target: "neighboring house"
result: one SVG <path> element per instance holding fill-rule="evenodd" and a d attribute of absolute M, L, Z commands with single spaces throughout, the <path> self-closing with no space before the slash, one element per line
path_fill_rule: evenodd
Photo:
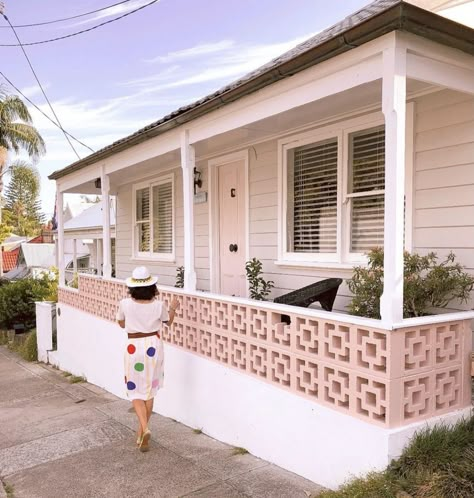
<path fill-rule="evenodd" d="M 100 194 L 105 207 L 116 196 L 116 276 L 123 280 L 139 264 L 160 275 L 160 294 L 165 301 L 178 294 L 182 306 L 173 328 L 164 331 L 168 387 L 158 394 L 157 410 L 316 481 L 333 488 L 351 475 L 386 466 L 418 428 L 441 420 L 452 421 L 470 412 L 471 398 L 469 370 L 471 342 L 472 302 L 443 314 L 403 320 L 403 251 L 455 253 L 461 263 L 474 270 L 474 30 L 401 0 L 378 0 L 271 62 L 210 95 L 171 114 L 50 176 L 57 184 L 59 207 L 66 193 Z M 121 339 L 114 321 L 117 301 L 127 293 L 122 280 L 111 279 L 111 216 L 107 206 L 102 213 L 104 279 L 80 275 L 78 291 L 65 288 L 62 271 L 59 304 L 57 356 L 60 366 L 123 396 Z M 384 285 L 380 321 L 351 316 L 345 312 L 350 296 L 346 286 L 341 287 L 332 313 L 246 299 L 245 262 L 254 257 L 262 260 L 266 277 L 275 281 L 274 297 L 328 277 L 350 278 L 353 266 L 366 263 L 365 252 L 376 246 L 385 246 Z M 185 265 L 185 289 L 173 289 L 176 268 Z M 58 228 L 59 257 L 64 259 L 65 228 L 60 216 Z"/>
<path fill-rule="evenodd" d="M 466 25 L 474 29 L 474 4 L 473 0 L 410 0 L 410 3 L 435 12 L 449 19 Z"/>
<path fill-rule="evenodd" d="M 14 234 L 7 238 L 2 245 L 2 252 L 3 264 L 2 268 L 4 273 L 7 273 L 16 267 L 18 263 L 18 255 L 19 255 L 22 243 L 27 242 L 31 244 L 53 243 L 52 233 L 48 230 L 43 230 L 41 235 L 31 238 L 14 235 Z"/>
<path fill-rule="evenodd" d="M 102 220 L 102 203 L 98 202 L 89 206 L 74 217 L 65 222 L 64 226 L 65 236 L 64 259 L 65 266 L 67 273 L 66 277 L 68 281 L 72 279 L 75 272 L 86 273 L 90 273 L 100 275 L 102 270 L 102 237 L 103 233 Z M 115 208 L 111 202 L 110 211 L 112 246 L 112 266 L 114 269 L 115 235 L 114 229 L 115 225 Z"/>
<path fill-rule="evenodd" d="M 16 266 L 7 273 L 5 273 L 4 277 L 11 280 L 17 280 L 22 278 L 31 277 L 36 278 L 53 267 L 55 263 L 54 252 L 55 244 L 29 242 L 21 244 L 18 254 L 17 262 Z"/>
<path fill-rule="evenodd" d="M 18 254 L 20 250 L 21 243 L 26 242 L 27 238 L 25 237 L 21 237 L 13 234 L 5 240 L 1 245 L 2 257 L 2 267 L 3 273 L 7 273 L 17 266 L 18 258 Z"/>

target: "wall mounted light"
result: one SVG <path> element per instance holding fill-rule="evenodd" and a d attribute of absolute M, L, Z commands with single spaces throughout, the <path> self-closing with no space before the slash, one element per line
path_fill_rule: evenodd
<path fill-rule="evenodd" d="M 101 189 L 101 178 L 97 178 L 94 182 L 95 188 L 97 189 Z"/>
<path fill-rule="evenodd" d="M 196 187 L 201 188 L 202 186 L 201 172 L 195 167 L 193 171 L 194 177 L 194 193 L 196 196 Z"/>

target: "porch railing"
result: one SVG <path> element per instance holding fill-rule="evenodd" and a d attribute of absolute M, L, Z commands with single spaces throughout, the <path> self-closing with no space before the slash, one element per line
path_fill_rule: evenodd
<path fill-rule="evenodd" d="M 438 315 L 434 323 L 424 323 L 394 330 L 387 330 L 373 326 L 378 322 L 322 312 L 318 317 L 310 310 L 202 293 L 188 293 L 172 288 L 160 288 L 161 298 L 169 302 L 175 293 L 182 302 L 174 324 L 164 332 L 164 340 L 172 345 L 214 361 L 331 408 L 384 427 L 397 427 L 463 408 L 471 404 L 470 366 L 471 336 L 470 319 L 440 322 Z M 78 290 L 60 288 L 59 302 L 106 320 L 114 321 L 118 302 L 128 293 L 124 283 L 118 280 L 107 280 L 80 274 Z M 281 314 L 289 315 L 291 324 L 281 322 Z"/>

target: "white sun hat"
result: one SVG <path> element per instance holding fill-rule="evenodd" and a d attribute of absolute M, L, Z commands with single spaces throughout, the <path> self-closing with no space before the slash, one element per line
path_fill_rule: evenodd
<path fill-rule="evenodd" d="M 157 283 L 158 277 L 151 276 L 149 270 L 145 267 L 136 267 L 132 273 L 132 277 L 126 278 L 126 283 L 127 287 L 131 288 L 138 287 L 144 287 L 151 286 Z"/>

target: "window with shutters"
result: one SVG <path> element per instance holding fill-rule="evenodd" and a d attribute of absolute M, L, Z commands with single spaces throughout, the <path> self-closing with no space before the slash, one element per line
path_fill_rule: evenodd
<path fill-rule="evenodd" d="M 134 238 L 135 256 L 169 260 L 173 258 L 174 248 L 174 183 L 171 175 L 152 183 L 139 185 L 134 188 L 135 222 Z"/>
<path fill-rule="evenodd" d="M 362 120 L 343 123 L 280 141 L 282 148 L 282 216 L 279 258 L 281 263 L 289 262 L 350 264 L 364 261 L 364 254 L 372 249 L 383 245 L 384 231 L 385 161 L 385 127 L 376 119 L 369 117 L 366 121 Z"/>
<path fill-rule="evenodd" d="M 338 138 L 323 141 L 290 149 L 288 153 L 287 174 L 288 196 L 287 223 L 287 247 L 289 252 L 302 253 L 337 253 L 337 209 L 338 187 Z"/>
<path fill-rule="evenodd" d="M 350 214 L 350 233 L 349 248 L 350 253 L 366 253 L 375 247 L 383 246 L 384 226 L 384 199 L 385 177 L 385 133 L 384 126 L 360 131 L 348 135 L 349 156 L 348 192 L 346 196 L 347 203 Z"/>

